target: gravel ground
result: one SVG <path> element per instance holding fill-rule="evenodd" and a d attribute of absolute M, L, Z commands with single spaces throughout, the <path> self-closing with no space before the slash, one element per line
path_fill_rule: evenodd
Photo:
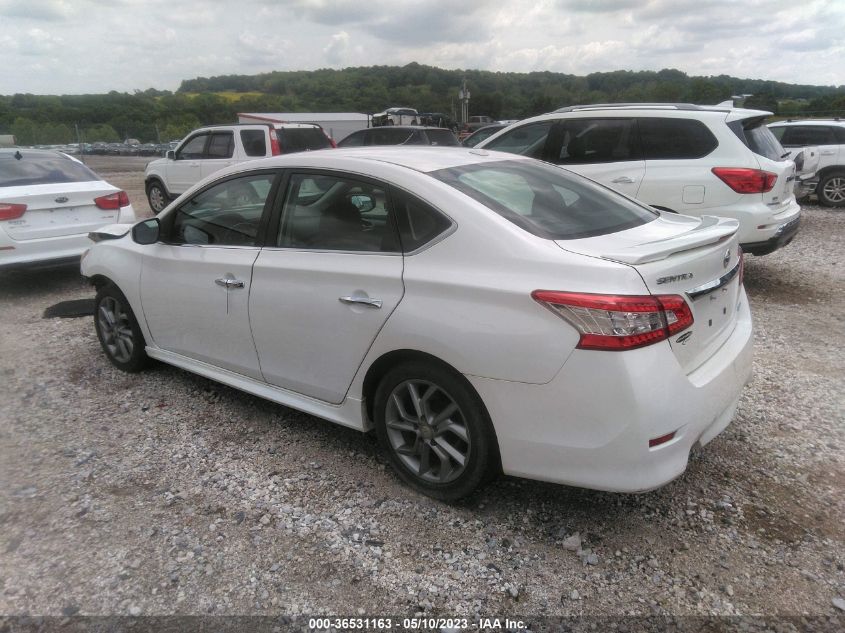
<path fill-rule="evenodd" d="M 845 401 L 843 394 L 845 324 L 845 213 L 807 206 L 800 235 L 789 247 L 767 257 L 747 259 L 746 280 L 756 325 L 754 380 L 745 390 L 735 423 L 703 450 L 694 454 L 687 473 L 661 490 L 639 495 L 609 494 L 503 477 L 461 504 L 450 506 L 428 499 L 401 485 L 378 453 L 375 439 L 163 365 L 136 376 L 119 373 L 99 350 L 91 319 L 41 319 L 43 310 L 56 302 L 93 296 L 73 269 L 0 274 L 0 614 L 85 615 L 194 614 L 503 615 L 836 615 L 845 613 Z M 140 215 L 148 214 L 140 171 L 146 159 L 111 166 L 103 158 L 99 170 L 113 183 L 126 189 Z"/>

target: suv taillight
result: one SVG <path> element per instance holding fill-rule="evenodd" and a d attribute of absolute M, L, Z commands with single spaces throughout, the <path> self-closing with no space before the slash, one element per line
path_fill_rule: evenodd
<path fill-rule="evenodd" d="M 271 155 L 275 156 L 281 154 L 281 149 L 280 144 L 277 133 L 275 129 L 271 128 L 270 131 L 270 141 Z"/>
<path fill-rule="evenodd" d="M 579 349 L 621 351 L 646 346 L 663 340 L 690 327 L 694 323 L 690 308 L 680 295 L 609 295 L 538 290 L 531 293 L 532 298 L 574 326 L 580 333 Z"/>
<path fill-rule="evenodd" d="M 128 196 L 123 190 L 115 193 L 99 197 L 94 199 L 94 202 L 98 208 L 105 210 L 115 210 L 130 204 Z"/>
<path fill-rule="evenodd" d="M 6 203 L 0 202 L 0 221 L 16 219 L 22 217 L 28 206 L 24 204 Z"/>
<path fill-rule="evenodd" d="M 711 171 L 734 191 L 741 194 L 760 193 L 765 193 L 771 191 L 774 186 L 777 179 L 777 175 L 773 173 L 757 169 L 745 168 L 737 168 L 715 167 Z"/>

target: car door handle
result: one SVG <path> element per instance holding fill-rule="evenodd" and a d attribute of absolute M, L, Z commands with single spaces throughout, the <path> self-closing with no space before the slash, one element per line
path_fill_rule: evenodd
<path fill-rule="evenodd" d="M 339 297 L 339 302 L 346 304 L 359 304 L 378 309 L 382 307 L 383 303 L 382 300 L 367 297 L 354 295 L 356 296 L 347 296 Z"/>
<path fill-rule="evenodd" d="M 220 286 L 227 288 L 243 288 L 245 284 L 241 280 L 230 278 L 219 278 L 215 279 L 215 283 Z"/>
<path fill-rule="evenodd" d="M 635 180 L 627 176 L 621 176 L 611 181 L 612 183 L 619 184 L 631 184 L 635 182 Z"/>

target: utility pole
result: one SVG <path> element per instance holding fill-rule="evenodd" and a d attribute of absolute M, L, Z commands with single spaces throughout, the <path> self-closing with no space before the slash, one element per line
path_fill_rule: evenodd
<path fill-rule="evenodd" d="M 461 104 L 461 117 L 460 121 L 462 124 L 466 124 L 469 118 L 468 111 L 468 106 L 470 98 L 470 92 L 467 88 L 466 83 L 466 78 L 463 78 L 462 86 L 459 92 L 459 100 Z"/>

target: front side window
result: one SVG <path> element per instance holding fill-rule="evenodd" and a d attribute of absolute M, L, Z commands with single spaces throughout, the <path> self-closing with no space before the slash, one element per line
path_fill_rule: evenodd
<path fill-rule="evenodd" d="M 303 173 L 292 175 L 285 199 L 282 224 L 276 243 L 278 247 L 311 250 L 326 250 L 368 252 L 396 252 L 400 250 L 392 213 L 385 187 L 345 175 Z"/>
<path fill-rule="evenodd" d="M 551 161 L 560 164 L 585 164 L 618 162 L 639 159 L 640 153 L 637 148 L 635 119 L 616 119 L 598 118 L 596 119 L 571 119 L 561 121 L 560 126 L 556 129 L 554 147 L 550 147 Z"/>
<path fill-rule="evenodd" d="M 564 240 L 583 238 L 617 232 L 647 223 L 658 217 L 657 213 L 586 179 L 548 165 L 525 161 L 503 161 L 499 162 L 469 165 L 430 172 L 429 175 L 457 189 L 532 234 L 549 239 Z"/>
<path fill-rule="evenodd" d="M 227 180 L 199 193 L 178 208 L 172 216 L 172 225 L 165 230 L 170 235 L 169 243 L 214 246 L 255 246 L 262 214 L 274 180 L 275 174 L 261 174 Z"/>
<path fill-rule="evenodd" d="M 230 131 L 223 133 L 216 133 L 212 134 L 210 142 L 207 149 L 206 158 L 213 159 L 224 159 L 232 157 L 234 145 L 233 135 Z"/>
<path fill-rule="evenodd" d="M 200 134 L 193 137 L 178 151 L 176 159 L 189 160 L 202 159 L 204 155 L 205 147 L 209 134 Z"/>
<path fill-rule="evenodd" d="M 644 158 L 648 160 L 689 159 L 695 159 L 705 157 L 718 147 L 718 141 L 706 125 L 700 121 L 693 119 L 644 117 L 638 120 L 641 141 L 643 149 Z"/>
<path fill-rule="evenodd" d="M 366 130 L 362 130 L 353 133 L 341 140 L 338 144 L 339 147 L 359 147 L 364 145 Z"/>
<path fill-rule="evenodd" d="M 547 138 L 552 125 L 552 121 L 544 121 L 521 126 L 491 141 L 485 148 L 500 151 L 518 154 L 539 159 L 543 157 Z"/>

